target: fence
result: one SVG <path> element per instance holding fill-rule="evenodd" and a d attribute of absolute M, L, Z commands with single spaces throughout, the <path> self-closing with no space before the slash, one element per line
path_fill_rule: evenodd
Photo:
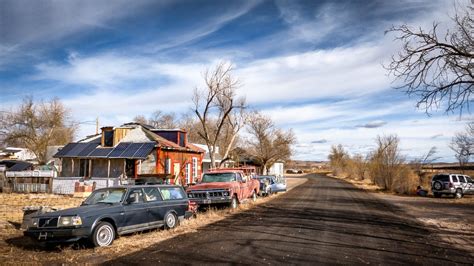
<path fill-rule="evenodd" d="M 52 179 L 56 176 L 56 172 L 51 170 L 35 170 L 31 171 L 9 171 L 5 172 L 5 176 L 1 185 L 3 192 L 15 192 L 28 193 L 32 192 L 41 193 L 46 193 L 51 192 Z"/>
<path fill-rule="evenodd" d="M 125 183 L 118 178 L 108 178 L 94 177 L 90 179 L 84 181 L 82 177 L 61 177 L 52 179 L 52 193 L 57 194 L 70 195 L 74 194 L 75 186 L 75 182 L 82 182 L 86 185 L 92 186 L 95 181 L 95 187 L 96 189 L 124 184 Z"/>

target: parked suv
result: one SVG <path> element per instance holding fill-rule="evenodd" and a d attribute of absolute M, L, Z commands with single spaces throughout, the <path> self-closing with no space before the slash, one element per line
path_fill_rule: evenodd
<path fill-rule="evenodd" d="M 112 187 L 95 190 L 79 207 L 46 213 L 38 212 L 24 217 L 25 230 L 24 234 L 40 241 L 55 242 L 63 242 L 76 241 L 83 238 L 88 239 L 96 246 L 109 246 L 118 235 L 162 227 L 173 228 L 178 225 L 180 220 L 190 217 L 192 213 L 188 211 L 189 205 L 188 199 L 182 187 L 169 185 L 158 185 L 154 186 L 140 186 Z"/>
<path fill-rule="evenodd" d="M 457 174 L 438 174 L 432 177 L 432 190 L 434 197 L 438 198 L 444 195 L 452 195 L 456 198 L 462 198 L 466 194 L 474 194 L 474 184 L 472 180 L 469 176 L 465 175 Z"/>

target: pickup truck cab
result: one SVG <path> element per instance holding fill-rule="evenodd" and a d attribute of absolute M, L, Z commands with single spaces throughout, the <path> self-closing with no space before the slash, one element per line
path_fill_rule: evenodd
<path fill-rule="evenodd" d="M 208 172 L 204 174 L 199 184 L 188 187 L 187 192 L 188 197 L 191 202 L 194 202 L 199 205 L 207 205 L 226 204 L 233 208 L 237 208 L 239 204 L 249 198 L 255 201 L 259 192 L 259 183 L 257 180 L 247 177 L 242 170 L 232 169 L 216 169 Z"/>
<path fill-rule="evenodd" d="M 51 242 L 67 242 L 88 239 L 96 246 L 106 246 L 111 245 L 116 236 L 160 227 L 173 228 L 178 225 L 180 221 L 193 215 L 189 210 L 189 203 L 185 192 L 181 186 L 165 185 L 156 185 L 154 186 L 134 186 L 112 187 L 95 190 L 79 207 L 44 213 L 33 213 L 24 218 L 25 222 L 25 229 L 24 234 L 40 241 Z"/>

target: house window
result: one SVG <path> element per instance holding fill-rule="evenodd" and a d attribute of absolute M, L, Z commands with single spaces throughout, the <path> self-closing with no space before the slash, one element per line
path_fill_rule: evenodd
<path fill-rule="evenodd" d="M 166 159 L 165 162 L 165 174 L 171 174 L 171 159 Z"/>
<path fill-rule="evenodd" d="M 190 178 L 191 176 L 191 164 L 189 163 L 186 164 L 185 174 L 186 180 L 186 184 L 190 184 L 191 182 Z"/>
<path fill-rule="evenodd" d="M 193 157 L 192 160 L 192 175 L 193 179 L 196 179 L 197 177 L 197 173 L 198 167 L 197 158 Z"/>

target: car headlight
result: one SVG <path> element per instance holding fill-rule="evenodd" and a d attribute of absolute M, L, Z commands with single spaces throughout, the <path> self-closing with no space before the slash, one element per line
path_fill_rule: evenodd
<path fill-rule="evenodd" d="M 29 223 L 28 227 L 38 227 L 39 222 L 39 218 L 33 218 L 30 220 L 30 225 Z"/>
<path fill-rule="evenodd" d="M 193 197 L 192 193 L 189 193 L 188 196 L 188 198 L 193 198 Z"/>
<path fill-rule="evenodd" d="M 81 216 L 63 216 L 62 218 L 61 216 L 58 222 L 58 225 L 59 227 L 64 226 L 73 226 L 82 225 L 82 221 L 80 217 Z"/>

